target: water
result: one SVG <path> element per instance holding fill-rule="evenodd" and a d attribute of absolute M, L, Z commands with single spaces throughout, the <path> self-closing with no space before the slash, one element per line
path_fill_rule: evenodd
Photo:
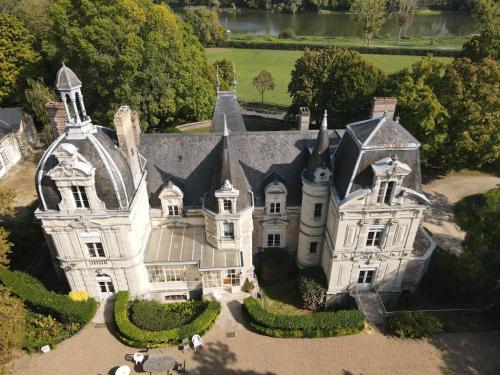
<path fill-rule="evenodd" d="M 351 15 L 339 13 L 303 13 L 299 14 L 277 13 L 258 11 L 243 11 L 240 13 L 228 14 L 220 12 L 219 17 L 221 24 L 226 25 L 226 18 L 228 27 L 233 33 L 267 35 L 278 35 L 283 29 L 292 28 L 298 36 L 361 36 L 360 32 Z M 467 13 L 444 12 L 439 14 L 415 14 L 404 28 L 402 36 L 415 37 L 457 35 L 469 35 L 475 31 L 472 17 Z M 398 26 L 396 20 L 389 17 L 377 35 L 382 37 L 389 36 L 396 36 L 398 32 Z"/>

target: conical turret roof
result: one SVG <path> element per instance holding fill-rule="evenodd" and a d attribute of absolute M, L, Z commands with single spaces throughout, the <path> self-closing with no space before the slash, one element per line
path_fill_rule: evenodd
<path fill-rule="evenodd" d="M 314 178 L 314 173 L 317 168 L 324 166 L 329 169 L 330 159 L 329 140 L 327 124 L 327 112 L 325 111 L 321 126 L 310 158 L 308 162 L 306 173 L 306 178 L 312 181 Z"/>
<path fill-rule="evenodd" d="M 76 89 L 82 87 L 82 82 L 78 78 L 74 72 L 63 63 L 63 65 L 57 73 L 56 78 L 56 88 L 61 91 Z"/>

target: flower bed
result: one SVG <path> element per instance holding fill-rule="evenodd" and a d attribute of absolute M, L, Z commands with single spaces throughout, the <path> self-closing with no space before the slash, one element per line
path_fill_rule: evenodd
<path fill-rule="evenodd" d="M 243 307 L 252 327 L 259 332 L 272 337 L 294 337 L 298 338 L 303 337 L 327 337 L 344 335 L 348 335 L 360 332 L 364 327 L 365 322 L 363 313 L 358 310 L 346 310 L 334 312 L 321 312 L 294 316 L 274 314 L 266 310 L 259 301 L 254 298 L 250 297 L 245 299 Z"/>
<path fill-rule="evenodd" d="M 219 302 L 215 301 L 210 301 L 203 312 L 190 323 L 174 328 L 156 331 L 150 331 L 139 328 L 129 320 L 128 312 L 129 298 L 129 291 L 117 292 L 114 309 L 114 319 L 120 336 L 125 343 L 131 346 L 142 348 L 151 348 L 179 344 L 183 338 L 190 337 L 196 334 L 201 335 L 208 331 L 214 323 L 220 313 L 221 307 Z"/>

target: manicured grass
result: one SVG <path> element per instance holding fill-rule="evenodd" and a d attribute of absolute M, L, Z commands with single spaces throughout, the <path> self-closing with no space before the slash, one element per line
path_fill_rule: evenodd
<path fill-rule="evenodd" d="M 221 59 L 226 58 L 235 63 L 238 83 L 237 90 L 239 98 L 252 101 L 260 101 L 260 96 L 256 89 L 252 86 L 252 79 L 262 70 L 267 70 L 272 74 L 275 84 L 275 89 L 265 93 L 264 98 L 265 102 L 285 105 L 289 105 L 291 101 L 287 89 L 292 69 L 295 62 L 303 53 L 302 51 L 268 50 L 256 49 L 207 48 L 206 51 L 209 62 L 213 62 Z M 368 60 L 372 62 L 387 72 L 393 72 L 410 66 L 421 58 L 419 56 L 385 55 L 371 55 L 363 55 Z M 437 58 L 440 60 L 447 63 L 452 61 L 452 58 Z"/>
<path fill-rule="evenodd" d="M 210 132 L 211 127 L 201 127 L 199 128 L 195 128 L 183 130 L 180 131 L 183 133 L 203 133 Z"/>
<path fill-rule="evenodd" d="M 288 282 L 265 286 L 263 287 L 266 300 L 265 309 L 274 314 L 285 315 L 301 315 L 309 313 L 311 312 L 300 308 L 299 297 L 296 279 Z"/>

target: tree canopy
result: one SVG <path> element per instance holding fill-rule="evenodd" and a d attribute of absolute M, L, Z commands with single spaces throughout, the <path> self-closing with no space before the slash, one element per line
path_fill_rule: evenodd
<path fill-rule="evenodd" d="M 309 107 L 312 116 L 319 125 L 324 110 L 328 110 L 329 118 L 329 125 L 338 128 L 344 126 L 348 123 L 359 120 L 366 119 L 369 114 L 373 97 L 376 90 L 385 76 L 383 72 L 372 64 L 363 59 L 358 52 L 335 47 L 315 51 L 307 50 L 295 63 L 288 88 L 290 94 L 292 98 L 292 103 L 287 112 L 287 117 L 291 119 L 298 113 L 300 107 Z"/>
<path fill-rule="evenodd" d="M 365 43 L 369 45 L 372 38 L 380 29 L 385 20 L 385 12 L 386 0 L 353 0 L 350 11 L 354 14 L 354 19 L 360 26 L 362 30 Z"/>
<path fill-rule="evenodd" d="M 218 72 L 220 84 L 220 90 L 225 91 L 230 90 L 232 83 L 234 79 L 234 67 L 233 63 L 229 60 L 224 58 L 224 59 L 216 61 L 212 64 L 214 68 Z"/>
<path fill-rule="evenodd" d="M 223 39 L 225 35 L 225 29 L 219 22 L 217 13 L 208 9 L 200 8 L 190 8 L 186 10 L 185 17 L 185 22 L 192 27 L 195 34 L 204 46 L 211 46 L 215 45 Z"/>
<path fill-rule="evenodd" d="M 489 58 L 497 60 L 500 60 L 500 26 L 492 24 L 484 28 L 479 35 L 475 35 L 467 42 L 463 46 L 462 53 L 462 57 L 466 57 L 475 62 L 479 61 L 484 58 Z"/>
<path fill-rule="evenodd" d="M 263 103 L 264 99 L 264 95 L 265 91 L 274 90 L 275 86 L 274 80 L 273 79 L 271 73 L 265 70 L 262 70 L 257 76 L 253 78 L 252 83 L 254 87 L 258 90 L 261 95 L 261 100 Z"/>
<path fill-rule="evenodd" d="M 79 0 L 60 0 L 49 10 L 53 24 L 43 45 L 44 56 L 52 65 L 52 78 L 62 62 L 71 67 L 83 82 L 83 92 L 89 113 L 98 121 L 109 124 L 116 110 L 123 104 L 140 109 L 142 128 L 163 127 L 179 120 L 199 120 L 210 116 L 215 98 L 212 72 L 209 68 L 203 49 L 197 39 L 167 6 L 154 3 L 150 0 L 117 0 L 101 1 Z"/>

